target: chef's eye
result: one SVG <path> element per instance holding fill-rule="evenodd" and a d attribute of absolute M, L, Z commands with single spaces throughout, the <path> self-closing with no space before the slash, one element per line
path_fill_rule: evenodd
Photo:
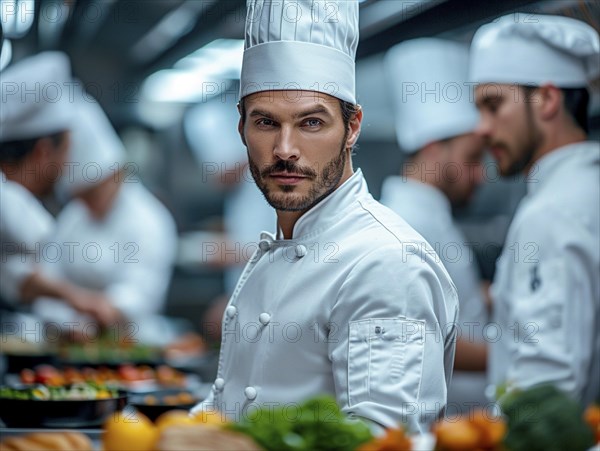
<path fill-rule="evenodd" d="M 321 120 L 316 118 L 310 118 L 312 119 L 307 119 L 304 123 L 304 125 L 310 128 L 315 128 L 320 126 L 323 124 Z"/>
<path fill-rule="evenodd" d="M 275 124 L 276 123 L 272 120 L 267 118 L 262 118 L 256 121 L 256 125 L 262 128 L 269 128 L 274 126 Z"/>
<path fill-rule="evenodd" d="M 486 105 L 489 112 L 493 114 L 497 112 L 501 105 L 502 101 L 501 99 L 492 99 Z"/>

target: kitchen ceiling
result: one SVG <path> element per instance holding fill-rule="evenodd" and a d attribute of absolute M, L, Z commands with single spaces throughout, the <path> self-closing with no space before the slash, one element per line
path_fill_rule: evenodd
<path fill-rule="evenodd" d="M 131 105 L 137 101 L 143 81 L 155 71 L 172 67 L 177 61 L 218 38 L 243 39 L 245 0 L 39 0 L 34 3 L 35 19 L 29 31 L 24 37 L 13 41 L 14 60 L 40 50 L 61 49 L 71 56 L 75 75 L 95 92 L 103 105 L 117 122 L 126 118 Z M 361 3 L 361 40 L 357 55 L 358 62 L 383 51 L 402 40 L 424 36 L 440 35 L 461 39 L 468 39 L 476 27 L 485 21 L 511 11 L 555 12 L 559 10 L 567 11 L 596 25 L 600 10 L 597 2 L 565 1 L 542 2 L 530 0 L 485 1 L 477 0 L 430 0 L 418 1 L 396 0 L 366 0 Z M 2 0 L 3 9 L 15 1 Z"/>

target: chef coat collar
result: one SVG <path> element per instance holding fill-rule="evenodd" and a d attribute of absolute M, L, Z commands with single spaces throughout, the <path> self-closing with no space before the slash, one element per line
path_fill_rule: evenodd
<path fill-rule="evenodd" d="M 450 202 L 444 193 L 436 187 L 405 176 L 388 176 L 383 182 L 381 199 L 400 199 L 408 201 L 415 205 L 421 205 L 435 212 L 446 212 L 451 215 L 452 211 Z"/>
<path fill-rule="evenodd" d="M 582 160 L 589 160 L 588 164 L 597 164 L 600 159 L 600 147 L 597 141 L 585 141 L 567 145 L 557 149 L 544 156 L 536 162 L 527 177 L 527 194 L 532 195 L 539 191 L 555 172 L 565 164 L 567 160 L 575 159 Z"/>
<path fill-rule="evenodd" d="M 356 204 L 356 200 L 363 195 L 369 195 L 368 187 L 361 170 L 357 169 L 353 175 L 339 187 L 328 196 L 301 216 L 296 222 L 293 229 L 291 241 L 282 239 L 283 233 L 278 225 L 277 242 L 282 243 L 292 241 L 305 241 L 315 237 L 333 225 L 339 222 L 349 208 L 359 208 Z"/>

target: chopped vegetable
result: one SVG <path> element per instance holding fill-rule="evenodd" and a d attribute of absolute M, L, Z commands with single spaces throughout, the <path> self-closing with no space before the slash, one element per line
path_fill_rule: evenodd
<path fill-rule="evenodd" d="M 0 398 L 11 399 L 49 401 L 64 400 L 89 400 L 115 398 L 119 396 L 118 391 L 113 388 L 92 383 L 81 383 L 68 386 L 54 387 L 56 386 L 47 386 L 38 384 L 27 388 L 22 388 L 0 387 Z"/>
<path fill-rule="evenodd" d="M 103 366 L 96 368 L 85 367 L 81 370 L 70 367 L 61 370 L 49 365 L 38 365 L 34 371 L 27 369 L 22 370 L 20 374 L 21 382 L 25 384 L 39 383 L 48 386 L 62 386 L 68 384 L 76 384 L 84 382 L 91 382 L 107 384 L 124 382 L 125 383 L 155 380 L 164 386 L 183 387 L 187 383 L 185 374 L 172 368 L 162 365 L 155 370 L 147 365 L 136 366 L 128 364 L 124 364 L 115 370 Z"/>
<path fill-rule="evenodd" d="M 364 422 L 349 418 L 341 411 L 333 398 L 327 397 L 318 397 L 301 404 L 291 404 L 278 408 L 263 408 L 247 413 L 240 423 L 233 423 L 227 427 L 250 436 L 267 451 L 294 450 L 319 451 L 334 450 L 338 451 L 355 450 L 358 446 L 371 440 L 372 436 L 370 430 Z"/>

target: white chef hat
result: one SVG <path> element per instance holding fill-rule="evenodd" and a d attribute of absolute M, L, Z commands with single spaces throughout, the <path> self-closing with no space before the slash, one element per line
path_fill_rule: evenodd
<path fill-rule="evenodd" d="M 471 47 L 470 81 L 481 83 L 513 83 L 527 85 L 540 85 L 551 83 L 558 87 L 567 88 L 585 87 L 592 80 L 600 74 L 600 46 L 598 32 L 586 23 L 568 17 L 532 14 L 516 13 L 504 16 L 493 22 L 480 27 L 474 36 Z"/>
<path fill-rule="evenodd" d="M 71 79 L 71 69 L 69 59 L 63 52 L 44 52 L 17 62 L 3 70 L 0 79 L 0 91 L 2 106 L 0 110 L 0 142 L 35 138 L 46 136 L 69 129 L 72 124 L 73 116 L 69 93 L 69 83 Z"/>
<path fill-rule="evenodd" d="M 468 64 L 468 47 L 462 44 L 450 41 L 432 38 L 422 38 L 403 42 L 390 49 L 385 58 L 385 71 L 393 98 L 397 140 L 402 150 L 407 153 L 414 153 L 429 143 L 471 132 L 476 128 L 478 121 L 478 114 L 473 102 L 470 86 L 467 82 Z"/>
<path fill-rule="evenodd" d="M 74 107 L 77 118 L 71 130 L 71 144 L 67 161 L 68 171 L 64 172 L 59 182 L 59 191 L 73 195 L 88 188 L 95 186 L 109 177 L 113 176 L 124 167 L 124 162 L 126 155 L 124 145 L 100 106 L 93 98 L 87 95 L 77 95 Z"/>
<path fill-rule="evenodd" d="M 303 90 L 321 92 L 355 104 L 355 56 L 359 38 L 358 21 L 359 9 L 358 0 L 248 0 L 244 52 L 241 78 L 240 99 L 256 92 L 271 90 Z"/>
<path fill-rule="evenodd" d="M 7 39 L 3 39 L 3 40 L 0 44 L 0 71 L 2 71 L 10 62 L 12 58 L 12 46 L 11 41 Z"/>

